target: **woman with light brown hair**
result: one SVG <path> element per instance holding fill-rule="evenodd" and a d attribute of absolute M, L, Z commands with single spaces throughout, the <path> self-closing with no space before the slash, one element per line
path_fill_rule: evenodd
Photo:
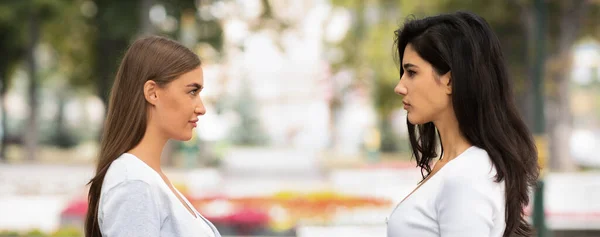
<path fill-rule="evenodd" d="M 122 60 L 113 85 L 99 153 L 99 159 L 95 175 L 90 182 L 88 211 L 85 224 L 85 233 L 87 237 L 114 236 L 195 236 L 220 237 L 217 229 L 197 211 L 190 203 L 172 184 L 162 170 L 160 159 L 163 148 L 169 139 L 185 141 L 190 139 L 199 117 L 206 112 L 199 94 L 203 88 L 203 73 L 200 60 L 197 55 L 177 42 L 158 36 L 151 36 L 136 40 L 130 47 Z"/>

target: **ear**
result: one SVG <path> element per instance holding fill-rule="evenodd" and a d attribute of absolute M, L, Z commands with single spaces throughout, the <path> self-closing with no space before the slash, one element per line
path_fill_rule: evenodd
<path fill-rule="evenodd" d="M 448 95 L 452 94 L 452 80 L 451 71 L 448 71 L 448 72 L 440 77 L 440 80 L 444 87 L 445 87 L 445 91 Z"/>
<path fill-rule="evenodd" d="M 158 95 L 157 93 L 158 85 L 156 82 L 152 80 L 149 80 L 144 83 L 144 89 L 143 87 L 144 92 L 144 96 L 146 100 L 146 101 L 155 106 L 158 101 Z"/>

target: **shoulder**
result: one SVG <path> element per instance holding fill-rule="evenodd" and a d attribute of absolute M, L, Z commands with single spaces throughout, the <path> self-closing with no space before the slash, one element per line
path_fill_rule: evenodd
<path fill-rule="evenodd" d="M 450 162 L 447 166 L 448 170 L 445 175 L 447 179 L 454 180 L 458 182 L 468 181 L 472 179 L 481 180 L 493 180 L 495 177 L 497 172 L 487 152 L 479 147 L 472 146 L 455 159 Z"/>
<path fill-rule="evenodd" d="M 143 188 L 148 188 L 152 189 L 157 187 L 156 183 L 157 177 L 153 170 L 140 160 L 133 155 L 125 153 L 112 162 L 104 178 L 102 189 L 102 193 L 105 193 L 118 186 L 126 184 L 130 185 L 143 186 Z"/>
<path fill-rule="evenodd" d="M 127 180 L 119 183 L 102 194 L 98 212 L 98 224 L 103 235 L 110 236 L 156 236 L 160 231 L 161 224 L 166 217 L 163 211 L 164 207 L 158 197 L 159 197 L 150 184 L 140 180 Z"/>
<path fill-rule="evenodd" d="M 458 196 L 466 200 L 490 202 L 500 206 L 504 201 L 504 182 L 496 182 L 496 170 L 487 152 L 481 148 L 475 147 L 471 147 L 459 157 L 446 165 L 448 169 L 443 178 L 440 197 Z"/>
<path fill-rule="evenodd" d="M 136 157 L 130 154 L 123 154 L 112 162 L 106 174 L 101 190 L 100 200 L 101 216 L 106 212 L 114 212 L 118 209 L 155 209 L 162 206 L 167 198 L 162 190 L 159 182 L 157 180 L 161 178 L 148 166 Z M 151 212 L 141 212 L 144 213 L 153 213 Z"/>
<path fill-rule="evenodd" d="M 505 201 L 504 182 L 495 182 L 496 171 L 487 153 L 482 149 L 475 147 L 471 147 L 465 152 L 445 165 L 442 177 L 440 190 L 435 200 L 435 208 L 437 215 L 440 232 L 444 236 L 491 236 L 501 230 L 503 231 L 505 224 Z"/>

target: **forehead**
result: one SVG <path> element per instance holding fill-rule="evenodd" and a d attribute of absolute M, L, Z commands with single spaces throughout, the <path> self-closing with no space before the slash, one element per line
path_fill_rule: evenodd
<path fill-rule="evenodd" d="M 420 55 L 416 52 L 411 44 L 407 44 L 407 46 L 405 48 L 402 60 L 402 64 L 410 63 L 411 64 L 419 66 L 422 65 L 427 64 L 427 63 L 424 59 L 420 57 Z"/>
<path fill-rule="evenodd" d="M 197 68 L 193 70 L 183 74 L 180 77 L 173 81 L 174 83 L 188 85 L 186 84 L 195 83 L 202 85 L 203 85 L 203 71 L 201 67 L 197 67 Z"/>

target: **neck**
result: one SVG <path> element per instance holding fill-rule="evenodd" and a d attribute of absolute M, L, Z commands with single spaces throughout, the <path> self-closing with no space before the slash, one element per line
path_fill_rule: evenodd
<path fill-rule="evenodd" d="M 446 118 L 439 121 L 435 121 L 434 123 L 436 127 L 440 134 L 440 138 L 443 149 L 443 155 L 442 159 L 448 161 L 453 159 L 463 152 L 471 146 L 470 142 L 462 135 L 460 131 L 458 122 L 456 118 L 452 112 L 451 116 L 445 116 Z"/>
<path fill-rule="evenodd" d="M 164 147 L 168 139 L 161 135 L 157 129 L 152 126 L 147 126 L 145 133 L 140 143 L 133 148 L 127 153 L 133 154 L 149 166 L 156 171 L 160 173 L 162 172 L 160 164 L 161 164 L 161 155 Z"/>

